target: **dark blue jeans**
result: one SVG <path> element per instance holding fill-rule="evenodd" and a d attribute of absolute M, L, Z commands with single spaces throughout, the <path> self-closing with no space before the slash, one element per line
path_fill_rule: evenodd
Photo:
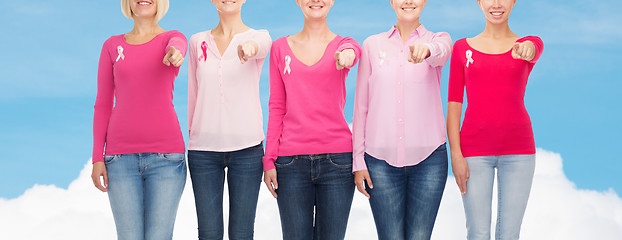
<path fill-rule="evenodd" d="M 223 196 L 225 173 L 227 167 L 227 178 L 229 194 L 229 222 L 228 235 L 230 240 L 247 239 L 253 239 L 255 218 L 258 195 L 261 183 L 263 171 L 262 159 L 263 155 L 263 144 L 233 152 L 188 151 L 188 163 L 194 192 L 198 221 L 199 239 L 223 239 Z"/>
<path fill-rule="evenodd" d="M 326 154 L 305 155 L 278 157 L 275 163 L 279 188 L 275 191 L 279 194 L 277 199 L 280 215 L 283 236 L 283 240 L 340 240 L 344 239 L 355 188 L 352 171 L 352 153 L 330 153 Z"/>
<path fill-rule="evenodd" d="M 367 187 L 367 191 L 370 195 L 370 203 L 379 239 L 384 240 L 404 239 L 411 240 L 430 239 L 440 203 L 447 179 L 448 161 L 446 145 L 442 144 L 427 158 L 416 166 L 394 167 L 365 153 L 365 159 L 374 189 Z"/>

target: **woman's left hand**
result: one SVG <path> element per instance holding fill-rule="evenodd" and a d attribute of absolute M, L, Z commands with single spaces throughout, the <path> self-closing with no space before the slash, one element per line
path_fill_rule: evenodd
<path fill-rule="evenodd" d="M 341 70 L 347 67 L 349 67 L 353 65 L 356 57 L 355 51 L 352 49 L 345 49 L 340 52 L 336 52 L 334 58 L 335 56 L 337 70 Z"/>
<path fill-rule="evenodd" d="M 524 41 L 526 42 L 519 43 L 515 43 L 512 49 L 512 57 L 515 59 L 519 59 L 527 61 L 532 61 L 535 56 L 536 51 L 535 46 L 531 41 Z"/>
<path fill-rule="evenodd" d="M 168 51 L 163 60 L 163 63 L 168 66 L 172 65 L 171 64 L 175 67 L 179 67 L 184 62 L 184 58 L 180 51 L 175 48 L 171 46 Z"/>

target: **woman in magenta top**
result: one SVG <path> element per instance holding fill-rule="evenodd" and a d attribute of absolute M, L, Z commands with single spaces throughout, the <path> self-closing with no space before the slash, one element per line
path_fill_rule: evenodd
<path fill-rule="evenodd" d="M 448 160 L 447 156 L 445 124 L 440 90 L 441 86 L 441 70 L 449 58 L 453 41 L 446 32 L 433 33 L 420 24 L 419 17 L 426 4 L 427 0 L 391 0 L 391 5 L 396 12 L 397 24 L 388 31 L 370 37 L 364 42 L 359 68 L 354 109 L 353 132 L 355 182 L 360 192 L 368 196 L 374 218 L 379 239 L 430 239 L 443 192 L 447 180 Z"/>
<path fill-rule="evenodd" d="M 108 194 L 116 225 L 118 239 L 171 239 L 178 205 L 185 183 L 186 176 L 185 147 L 177 116 L 172 103 L 174 82 L 184 58 L 187 45 L 185 36 L 177 31 L 166 31 L 157 24 L 167 11 L 169 4 L 168 0 L 122 0 L 122 13 L 134 21 L 134 28 L 129 33 L 110 37 L 104 44 L 100 55 L 93 129 L 93 168 L 92 179 L 97 188 Z"/>
<path fill-rule="evenodd" d="M 266 142 L 266 152 L 263 159 L 264 169 L 264 181 L 278 203 L 283 234 L 283 239 L 344 239 L 354 189 L 352 166 L 352 136 L 344 115 L 346 96 L 345 80 L 351 67 L 355 65 L 360 54 L 360 47 L 356 41 L 336 35 L 327 27 L 327 15 L 335 0 L 297 0 L 305 19 L 303 31 L 295 35 L 280 38 L 273 43 L 270 55 L 270 87 L 269 118 Z"/>
<path fill-rule="evenodd" d="M 520 228 L 528 200 L 535 167 L 535 143 L 530 119 L 524 104 L 525 91 L 530 72 L 543 51 L 543 44 L 539 37 L 530 36 L 521 38 L 510 30 L 508 23 L 509 16 L 517 0 L 477 0 L 486 18 L 486 26 L 483 32 L 473 38 L 459 40 L 455 43 L 451 60 L 448 101 L 447 131 L 450 142 L 453 172 L 457 183 L 463 195 L 468 235 L 468 239 L 490 239 L 492 189 L 496 168 L 499 191 L 498 216 L 496 230 L 496 239 L 519 239 Z M 468 103 L 462 128 L 460 126 L 463 97 L 465 87 Z"/>
<path fill-rule="evenodd" d="M 188 163 L 193 187 L 198 223 L 198 239 L 223 239 L 224 232 L 223 215 L 223 197 L 225 174 L 227 179 L 229 193 L 228 235 L 229 239 L 253 239 L 255 216 L 263 171 L 262 158 L 264 152 L 262 142 L 264 137 L 259 88 L 259 82 L 263 64 L 272 42 L 267 30 L 254 30 L 244 24 L 241 16 L 243 1 L 212 1 L 218 13 L 220 20 L 216 28 L 193 35 L 190 39 L 189 53 L 188 110 L 188 127 L 190 131 L 188 151 Z"/>

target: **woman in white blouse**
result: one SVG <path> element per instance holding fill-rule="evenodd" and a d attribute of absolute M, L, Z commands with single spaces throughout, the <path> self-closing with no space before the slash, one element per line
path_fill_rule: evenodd
<path fill-rule="evenodd" d="M 212 1 L 218 11 L 220 21 L 217 27 L 211 30 L 195 34 L 191 37 L 189 47 L 188 126 L 189 130 L 188 163 L 192 181 L 198 220 L 199 239 L 222 239 L 224 231 L 223 216 L 223 192 L 226 167 L 229 195 L 229 224 L 228 233 L 229 239 L 253 239 L 255 213 L 263 170 L 262 160 L 264 135 L 259 90 L 259 81 L 263 64 L 271 46 L 271 39 L 267 31 L 251 29 L 242 22 L 241 9 L 244 1 L 227 2 Z"/>

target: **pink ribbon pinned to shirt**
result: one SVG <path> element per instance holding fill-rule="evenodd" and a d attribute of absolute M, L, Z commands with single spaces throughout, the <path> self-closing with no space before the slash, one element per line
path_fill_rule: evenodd
<path fill-rule="evenodd" d="M 117 48 L 118 52 L 118 57 L 117 57 L 115 62 L 117 62 L 121 59 L 124 60 L 124 56 L 123 51 L 124 50 L 122 46 L 118 46 Z"/>
<path fill-rule="evenodd" d="M 468 69 L 469 65 L 470 64 L 474 63 L 474 61 L 472 57 L 473 52 L 471 50 L 467 50 L 466 53 L 466 57 L 467 59 L 466 66 Z"/>
<path fill-rule="evenodd" d="M 208 57 L 207 50 L 207 44 L 204 40 L 201 45 L 201 50 L 202 48 L 203 55 L 199 57 L 199 62 L 202 58 L 204 60 L 202 61 L 207 61 Z"/>
<path fill-rule="evenodd" d="M 284 74 L 291 74 L 291 70 L 290 65 L 292 59 L 291 58 L 288 54 L 285 58 L 285 63 L 286 65 L 284 70 Z"/>

